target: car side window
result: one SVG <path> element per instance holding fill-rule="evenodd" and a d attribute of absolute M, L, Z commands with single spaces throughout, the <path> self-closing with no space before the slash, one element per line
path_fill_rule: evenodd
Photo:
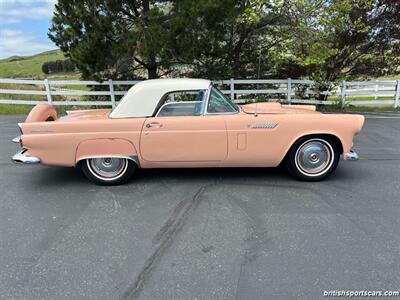
<path fill-rule="evenodd" d="M 223 113 L 233 113 L 238 111 L 236 105 L 228 100 L 219 90 L 214 87 L 212 87 L 210 94 L 210 95 L 207 108 L 207 113 L 216 113 L 214 114 Z"/>
<path fill-rule="evenodd" d="M 199 116 L 202 114 L 204 99 L 205 90 L 199 90 L 197 91 L 181 91 L 171 92 L 163 96 L 162 104 L 157 113 L 155 117 L 181 116 Z"/>

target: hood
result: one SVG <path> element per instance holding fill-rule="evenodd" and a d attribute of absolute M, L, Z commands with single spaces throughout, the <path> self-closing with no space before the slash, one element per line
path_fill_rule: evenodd
<path fill-rule="evenodd" d="M 320 114 L 316 110 L 316 105 L 281 105 L 280 103 L 270 102 L 264 102 L 262 103 L 253 103 L 240 106 L 243 112 L 249 114 L 255 114 L 253 113 L 262 114 Z"/>
<path fill-rule="evenodd" d="M 104 119 L 108 118 L 111 111 L 111 109 L 96 109 L 92 110 L 85 110 L 67 111 L 67 116 L 63 116 L 56 121 L 72 121 L 81 120 L 79 121 L 86 120 L 93 120 Z"/>

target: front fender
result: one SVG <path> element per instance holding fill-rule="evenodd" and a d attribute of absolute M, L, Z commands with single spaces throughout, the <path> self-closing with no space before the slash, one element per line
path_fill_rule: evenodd
<path fill-rule="evenodd" d="M 122 139 L 104 138 L 97 139 L 86 140 L 80 143 L 77 148 L 75 158 L 75 164 L 79 163 L 79 161 L 90 158 L 103 157 L 124 157 L 129 158 L 133 160 L 138 164 L 138 156 L 137 151 L 135 147 L 130 141 Z"/>

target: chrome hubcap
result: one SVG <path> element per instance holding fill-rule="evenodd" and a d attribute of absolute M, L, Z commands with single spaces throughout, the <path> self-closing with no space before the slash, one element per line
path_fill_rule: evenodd
<path fill-rule="evenodd" d="M 306 175 L 310 175 L 317 176 L 322 174 L 328 170 L 332 164 L 333 160 L 333 152 L 332 148 L 329 144 L 322 140 L 317 139 L 307 141 L 300 146 L 297 151 L 295 158 L 295 162 L 300 171 Z"/>
<path fill-rule="evenodd" d="M 114 158 L 108 157 L 110 158 L 96 158 L 90 159 L 88 165 L 92 172 L 97 176 L 103 179 L 113 179 L 119 176 L 125 172 L 127 165 L 126 159 L 120 158 Z"/>

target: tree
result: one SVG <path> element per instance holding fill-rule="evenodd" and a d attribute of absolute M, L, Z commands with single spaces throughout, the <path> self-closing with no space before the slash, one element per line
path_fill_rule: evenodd
<path fill-rule="evenodd" d="M 132 79 L 145 76 L 141 70 L 147 70 L 147 78 L 155 78 L 170 73 L 215 79 L 230 78 L 304 77 L 318 80 L 320 86 L 329 89 L 328 82 L 360 76 L 389 74 L 398 71 L 400 47 L 399 26 L 400 5 L 398 1 L 388 0 L 198 0 L 121 0 L 59 0 L 56 6 L 49 37 L 63 50 L 81 72 L 83 78 L 104 79 Z"/>
<path fill-rule="evenodd" d="M 291 27 L 293 31 L 292 37 L 282 45 L 282 50 L 276 56 L 285 57 L 278 64 L 278 73 L 291 77 L 307 77 L 322 82 L 329 82 L 363 76 L 379 76 L 388 73 L 390 68 L 398 57 L 398 42 L 394 42 L 393 38 L 398 29 L 398 21 L 399 5 L 389 0 L 381 1 L 357 0 L 299 0 L 292 2 L 288 10 L 288 16 L 291 21 Z M 383 4 L 385 1 L 393 5 Z M 392 25 L 387 24 L 389 21 Z"/>
<path fill-rule="evenodd" d="M 159 68 L 168 68 L 171 62 L 170 56 L 164 53 L 166 40 L 170 37 L 168 27 L 168 2 L 164 1 L 138 0 L 125 1 L 113 0 L 59 0 L 55 6 L 55 10 L 51 28 L 49 30 L 49 38 L 58 45 L 74 63 L 81 72 L 84 78 L 104 79 L 109 78 L 136 78 L 135 71 L 143 68 L 147 70 L 148 78 L 155 78 L 159 76 Z"/>
<path fill-rule="evenodd" d="M 70 72 L 75 71 L 75 66 L 71 60 L 67 59 L 68 60 L 60 60 L 44 62 L 42 66 L 42 69 L 43 73 L 48 74 L 53 73 Z"/>
<path fill-rule="evenodd" d="M 42 65 L 42 71 L 44 74 L 48 74 L 50 73 L 49 68 L 49 64 L 48 62 L 44 62 Z"/>
<path fill-rule="evenodd" d="M 174 34 L 177 38 L 171 47 L 181 60 L 189 64 L 194 71 L 193 75 L 216 79 L 233 77 L 240 78 L 265 76 L 273 67 L 270 58 L 270 49 L 284 38 L 286 29 L 283 25 L 287 22 L 282 14 L 281 1 L 242 0 L 236 1 L 230 0 L 210 1 L 204 0 L 194 2 L 190 0 L 176 1 L 174 8 L 177 24 L 173 27 L 176 31 Z M 259 69 L 261 58 L 264 65 L 263 71 Z"/>
<path fill-rule="evenodd" d="M 269 48 L 278 43 L 282 37 L 282 28 L 277 25 L 286 19 L 281 14 L 281 1 L 241 0 L 224 0 L 216 1 L 208 0 L 144 1 L 90 0 L 58 1 L 49 36 L 71 59 L 81 71 L 84 78 L 104 79 L 109 78 L 135 78 L 141 68 L 146 68 L 149 79 L 173 71 L 180 74 L 213 78 L 232 77 L 254 77 L 261 76 L 272 67 L 272 61 L 269 57 Z M 269 64 L 268 68 L 259 69 L 261 60 Z"/>
<path fill-rule="evenodd" d="M 371 37 L 375 47 L 374 56 L 365 63 L 354 70 L 355 73 L 359 72 L 363 74 L 369 74 L 370 76 L 374 76 L 398 74 L 400 73 L 400 2 L 392 0 L 381 0 L 377 1 L 374 1 L 370 13 L 370 23 L 372 24 Z"/>

